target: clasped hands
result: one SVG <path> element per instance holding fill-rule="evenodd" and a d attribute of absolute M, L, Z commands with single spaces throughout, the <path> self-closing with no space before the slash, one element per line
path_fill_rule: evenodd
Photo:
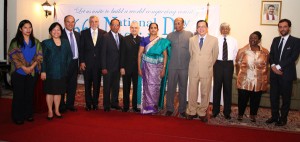
<path fill-rule="evenodd" d="M 272 66 L 271 68 L 274 73 L 278 75 L 283 75 L 283 72 L 282 71 L 277 69 L 276 66 Z"/>

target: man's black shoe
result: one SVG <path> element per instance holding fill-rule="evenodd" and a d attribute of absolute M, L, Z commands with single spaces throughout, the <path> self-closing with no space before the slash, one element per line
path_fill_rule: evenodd
<path fill-rule="evenodd" d="M 166 116 L 172 116 L 173 112 L 169 111 L 167 111 L 165 115 Z"/>
<path fill-rule="evenodd" d="M 136 112 L 140 112 L 140 109 L 138 108 L 133 108 L 133 111 Z"/>
<path fill-rule="evenodd" d="M 278 120 L 277 119 L 269 118 L 270 119 L 266 120 L 266 123 L 269 124 L 276 122 L 278 122 Z"/>
<path fill-rule="evenodd" d="M 283 126 L 287 124 L 287 122 L 285 121 L 280 120 L 274 124 L 276 125 L 274 126 Z"/>
<path fill-rule="evenodd" d="M 121 107 L 117 105 L 118 106 L 111 106 L 112 109 L 121 110 L 123 109 Z"/>

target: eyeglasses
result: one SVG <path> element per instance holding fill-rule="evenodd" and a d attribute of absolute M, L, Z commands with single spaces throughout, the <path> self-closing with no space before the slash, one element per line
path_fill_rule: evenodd
<path fill-rule="evenodd" d="M 121 25 L 115 24 L 110 25 L 114 27 L 119 27 Z"/>

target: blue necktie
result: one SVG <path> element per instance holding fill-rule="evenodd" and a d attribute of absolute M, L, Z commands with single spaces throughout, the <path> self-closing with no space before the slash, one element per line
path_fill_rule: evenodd
<path fill-rule="evenodd" d="M 70 42 L 72 52 L 73 54 L 73 58 L 75 55 L 75 45 L 74 41 L 73 34 L 74 33 L 70 32 L 70 40 L 71 44 Z"/>
<path fill-rule="evenodd" d="M 200 50 L 202 48 L 203 44 L 203 39 L 205 39 L 201 37 L 200 40 L 199 44 Z"/>

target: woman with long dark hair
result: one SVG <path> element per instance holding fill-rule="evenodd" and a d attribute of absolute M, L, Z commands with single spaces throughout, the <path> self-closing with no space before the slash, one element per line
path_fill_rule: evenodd
<path fill-rule="evenodd" d="M 39 40 L 34 37 L 32 23 L 28 20 L 22 20 L 19 24 L 15 38 L 12 39 L 8 52 L 9 59 L 11 63 L 11 78 L 13 90 L 12 113 L 12 118 L 15 123 L 19 125 L 23 124 L 25 120 L 30 121 L 34 121 L 33 116 L 33 106 L 34 88 L 37 78 L 38 74 L 41 70 L 41 63 L 43 58 L 42 55 L 42 49 Z"/>

